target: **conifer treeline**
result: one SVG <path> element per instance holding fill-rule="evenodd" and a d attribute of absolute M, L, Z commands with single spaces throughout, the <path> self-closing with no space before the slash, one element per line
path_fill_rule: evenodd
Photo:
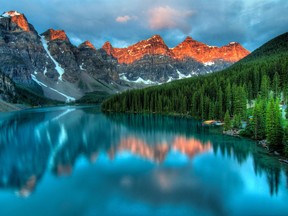
<path fill-rule="evenodd" d="M 231 116 L 239 115 L 243 118 L 246 112 L 247 100 L 249 105 L 255 100 L 261 91 L 266 94 L 271 90 L 278 92 L 283 91 L 285 101 L 287 101 L 288 73 L 288 54 L 279 54 L 272 57 L 267 57 L 247 62 L 237 64 L 221 72 L 204 76 L 177 81 L 163 85 L 137 90 L 131 90 L 121 94 L 113 96 L 102 104 L 103 111 L 124 112 L 148 112 L 174 114 L 172 113 L 187 114 L 199 119 L 218 119 L 223 120 L 226 110 Z M 267 77 L 271 82 L 262 78 Z"/>

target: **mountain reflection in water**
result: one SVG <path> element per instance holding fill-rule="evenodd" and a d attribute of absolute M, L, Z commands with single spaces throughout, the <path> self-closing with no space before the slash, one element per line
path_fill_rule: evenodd
<path fill-rule="evenodd" d="M 265 175 L 271 196 L 277 194 L 281 171 L 288 173 L 286 169 L 282 168 L 276 159 L 267 159 L 265 152 L 257 148 L 254 144 L 242 139 L 236 140 L 231 137 L 223 137 L 216 128 L 203 127 L 195 120 L 172 117 L 145 115 L 111 114 L 104 115 L 96 108 L 65 108 L 52 108 L 12 113 L 0 116 L 0 188 L 7 190 L 16 190 L 19 196 L 28 196 L 34 191 L 46 172 L 52 173 L 56 176 L 71 175 L 78 159 L 84 156 L 89 163 L 97 163 L 98 154 L 105 154 L 111 160 L 125 152 L 129 153 L 144 160 L 157 164 L 163 164 L 170 154 L 182 155 L 191 161 L 198 155 L 209 153 L 236 160 L 240 166 L 251 157 L 253 161 L 255 175 Z M 163 172 L 156 172 L 156 178 L 162 188 L 167 189 L 171 182 Z M 129 178 L 125 178 L 121 181 L 124 186 L 130 184 Z M 188 184 L 193 184 L 193 182 L 180 182 L 181 188 Z M 173 179 L 173 172 L 177 174 L 177 170 L 169 173 L 169 178 Z M 149 178 L 149 182 L 154 180 Z"/>

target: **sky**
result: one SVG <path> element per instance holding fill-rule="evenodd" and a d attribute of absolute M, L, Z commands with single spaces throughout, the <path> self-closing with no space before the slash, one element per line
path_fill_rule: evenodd
<path fill-rule="evenodd" d="M 216 46 L 222 46 L 232 42 L 239 42 L 248 50 L 253 51 L 267 41 L 279 35 L 288 31 L 288 0 L 0 0 L 0 13 L 5 11 L 16 10 L 24 14 L 30 23 L 34 25 L 39 34 L 50 28 L 65 30 L 70 40 L 74 45 L 78 45 L 86 40 L 92 41 L 96 48 L 100 48 L 106 41 L 110 41 L 114 47 L 125 47 L 141 40 L 147 39 L 156 34 L 160 34 L 168 46 L 172 48 L 181 42 L 188 36 L 206 44 Z"/>

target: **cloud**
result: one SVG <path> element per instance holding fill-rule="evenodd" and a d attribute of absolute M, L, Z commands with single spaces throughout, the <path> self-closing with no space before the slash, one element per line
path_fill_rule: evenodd
<path fill-rule="evenodd" d="M 121 23 L 127 23 L 127 22 L 132 20 L 136 20 L 139 18 L 136 16 L 132 16 L 127 15 L 123 16 L 118 16 L 115 20 L 116 22 Z"/>
<path fill-rule="evenodd" d="M 154 30 L 171 29 L 178 29 L 184 32 L 184 33 L 188 33 L 191 29 L 191 25 L 189 25 L 189 20 L 188 18 L 192 17 L 194 13 L 192 10 L 184 10 L 186 11 L 181 10 L 177 10 L 168 6 L 164 6 L 166 7 L 156 7 L 152 9 L 149 10 L 149 18 L 148 23 L 149 21 L 149 27 Z"/>
<path fill-rule="evenodd" d="M 127 0 L 123 1 L 115 0 L 49 0 L 33 0 L 25 1 L 21 0 L 7 1 L 1 0 L 1 13 L 8 10 L 16 10 L 25 14 L 29 22 L 35 26 L 36 30 L 40 33 L 44 32 L 49 28 L 60 29 L 64 29 L 73 42 L 77 44 L 80 41 L 90 40 L 97 48 L 102 46 L 104 42 L 108 40 L 118 45 L 123 44 L 118 41 L 125 41 L 128 45 L 150 37 L 155 34 L 161 35 L 169 47 L 173 47 L 182 41 L 188 35 L 202 42 L 212 45 L 222 46 L 232 41 L 240 42 L 246 48 L 252 51 L 270 39 L 282 33 L 287 32 L 288 12 L 288 0 L 244 0 L 234 1 L 220 0 L 208 1 L 190 0 Z M 74 35 L 78 39 L 73 38 Z"/>
<path fill-rule="evenodd" d="M 119 16 L 116 18 L 116 22 L 122 23 L 126 23 L 132 19 L 133 18 L 127 15 L 123 16 Z"/>

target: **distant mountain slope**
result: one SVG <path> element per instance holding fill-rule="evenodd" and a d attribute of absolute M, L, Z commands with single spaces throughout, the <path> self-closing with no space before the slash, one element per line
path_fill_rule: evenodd
<path fill-rule="evenodd" d="M 147 89 L 129 91 L 115 96 L 105 101 L 102 105 L 103 111 L 130 112 L 142 112 L 173 113 L 188 114 L 198 118 L 206 119 L 210 118 L 223 119 L 224 113 L 228 110 L 231 115 L 241 115 L 241 110 L 246 109 L 246 103 L 256 98 L 260 91 L 262 76 L 267 75 L 271 81 L 270 89 L 278 87 L 282 90 L 287 89 L 288 83 L 288 55 L 287 42 L 288 32 L 273 39 L 242 60 L 227 69 L 217 73 L 183 80 L 176 81 L 158 86 L 146 88 Z M 288 95 L 285 93 L 285 100 L 288 100 Z"/>
<path fill-rule="evenodd" d="M 285 34 L 282 34 L 269 41 L 262 46 L 257 49 L 252 53 L 250 55 L 243 59 L 243 61 L 248 61 L 259 58 L 263 57 L 267 57 L 272 56 L 278 54 L 285 53 L 283 54 L 287 53 L 288 47 L 288 33 L 283 33 Z"/>

